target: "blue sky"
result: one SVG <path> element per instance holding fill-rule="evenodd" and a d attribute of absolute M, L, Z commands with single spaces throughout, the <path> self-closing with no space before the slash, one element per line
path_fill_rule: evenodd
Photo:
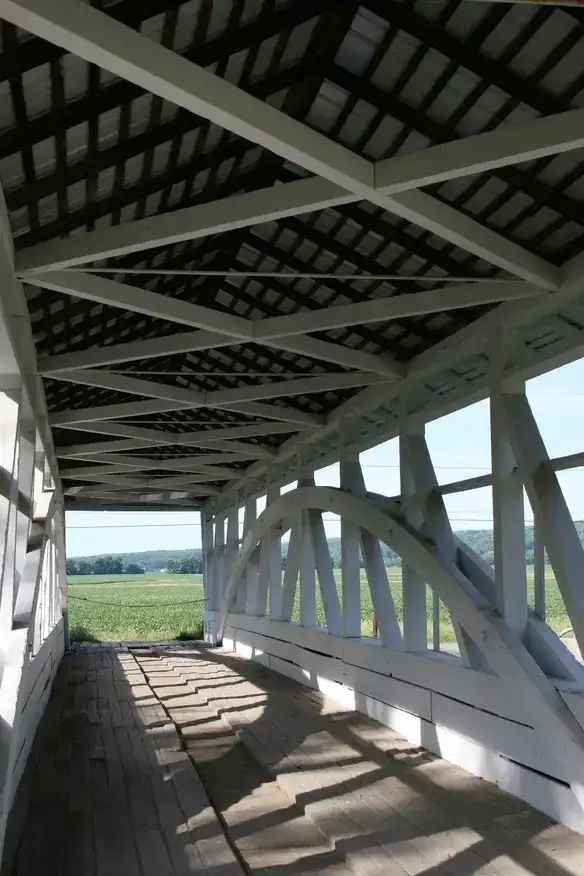
<path fill-rule="evenodd" d="M 200 547 L 200 529 L 198 513 L 160 513 L 68 512 L 67 517 L 67 551 L 69 556 Z M 527 392 L 550 456 L 561 456 L 584 450 L 584 359 L 528 382 Z M 444 483 L 478 475 L 489 471 L 490 439 L 488 421 L 488 404 L 484 401 L 427 425 L 426 435 L 440 482 Z M 399 493 L 398 441 L 390 441 L 362 454 L 361 459 L 367 487 L 391 496 Z M 471 529 L 490 528 L 492 524 L 491 491 L 487 488 L 447 497 L 447 506 L 454 529 Z M 574 519 L 584 519 L 584 468 L 559 474 L 560 481 Z M 338 466 L 333 466 L 316 473 L 316 483 L 338 486 Z M 339 536 L 340 526 L 334 519 L 326 518 L 328 535 Z M 526 519 L 531 520 L 531 510 L 526 504 Z"/>

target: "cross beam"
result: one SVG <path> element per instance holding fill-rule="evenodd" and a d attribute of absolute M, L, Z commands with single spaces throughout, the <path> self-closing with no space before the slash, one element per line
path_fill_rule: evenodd
<path fill-rule="evenodd" d="M 311 194 L 309 206 L 299 198 L 283 207 L 276 202 L 284 187 L 252 194 L 251 201 L 262 202 L 259 218 L 241 214 L 242 197 L 235 199 L 234 214 L 222 214 L 219 231 L 280 217 L 349 201 L 365 199 L 507 270 L 546 288 L 557 285 L 558 269 L 449 206 L 416 189 L 427 180 L 445 180 L 582 146 L 582 117 L 572 114 L 533 123 L 536 127 L 521 126 L 519 134 L 494 132 L 470 138 L 467 152 L 459 143 L 427 150 L 406 162 L 399 156 L 376 165 L 245 92 L 93 8 L 76 0 L 0 0 L 0 16 L 135 84 L 268 150 L 317 176 L 299 183 Z M 57 244 L 41 245 L 22 257 L 20 268 L 26 272 L 66 263 L 73 264 L 145 247 L 161 242 L 149 218 L 135 238 L 137 222 L 124 242 L 118 238 L 118 229 L 110 229 L 109 248 L 94 242 L 91 252 L 87 249 L 89 234 Z M 179 229 L 174 225 L 174 240 L 197 237 L 196 229 Z M 211 233 L 209 219 L 200 216 L 204 235 Z M 180 222 L 179 212 L 170 219 Z"/>
<path fill-rule="evenodd" d="M 60 380 L 159 399 L 164 406 L 164 410 L 173 410 L 167 405 L 176 405 L 176 409 L 193 408 L 227 408 L 248 414 L 268 416 L 272 419 L 289 422 L 301 426 L 314 426 L 322 423 L 317 417 L 296 409 L 277 406 L 258 405 L 256 400 L 309 394 L 357 387 L 388 381 L 379 375 L 349 374 L 328 375 L 261 384 L 211 392 L 197 392 L 155 382 L 104 372 L 83 370 L 53 375 Z M 59 413 L 52 420 L 53 424 L 65 425 L 66 423 L 121 418 L 135 415 L 137 405 L 144 406 L 143 402 L 94 407 Z M 254 403 L 251 408 L 248 402 Z"/>
<path fill-rule="evenodd" d="M 397 294 L 389 297 L 269 318 L 252 320 L 211 309 L 86 273 L 56 271 L 32 276 L 29 281 L 40 287 L 196 328 L 197 331 L 51 357 L 39 362 L 39 372 L 46 376 L 56 376 L 66 371 L 164 355 L 216 348 L 246 341 L 285 350 L 386 376 L 404 377 L 405 367 L 385 357 L 371 355 L 307 336 L 311 332 L 318 332 L 494 303 L 507 300 L 528 299 L 543 292 L 542 287 L 511 281 L 498 283 L 482 282 L 449 285 L 412 294 Z"/>

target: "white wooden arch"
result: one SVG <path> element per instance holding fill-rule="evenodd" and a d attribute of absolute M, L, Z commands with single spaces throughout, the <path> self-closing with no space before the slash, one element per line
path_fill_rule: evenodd
<path fill-rule="evenodd" d="M 454 564 L 445 560 L 432 540 L 424 538 L 400 518 L 398 510 L 389 505 L 383 510 L 367 497 L 360 498 L 338 488 L 309 486 L 292 490 L 269 505 L 248 530 L 236 561 L 232 565 L 221 604 L 218 629 L 219 641 L 223 636 L 229 611 L 239 584 L 249 567 L 258 565 L 262 540 L 273 530 L 288 527 L 291 516 L 303 511 L 330 512 L 357 525 L 394 549 L 405 563 L 421 576 L 450 610 L 454 621 L 459 624 L 482 652 L 487 663 L 507 687 L 509 694 L 521 707 L 526 719 L 540 735 L 551 755 L 571 779 L 571 789 L 584 809 L 584 731 L 551 681 L 517 635 L 512 631 L 492 604 Z"/>

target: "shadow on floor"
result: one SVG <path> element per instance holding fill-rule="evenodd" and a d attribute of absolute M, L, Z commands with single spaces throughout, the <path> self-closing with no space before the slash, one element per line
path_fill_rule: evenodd
<path fill-rule="evenodd" d="M 9 827 L 15 854 L 5 861 L 1 876 L 94 876 L 105 872 L 136 876 L 207 873 L 211 876 L 239 876 L 245 872 L 282 876 L 311 872 L 343 874 L 360 871 L 431 876 L 514 873 L 518 866 L 532 876 L 572 876 L 583 871 L 584 840 L 495 788 L 408 744 L 376 722 L 334 706 L 316 693 L 256 664 L 205 648 L 122 651 L 94 646 L 76 650 L 64 659 Z M 221 846 L 197 773 L 226 831 L 229 845 Z"/>

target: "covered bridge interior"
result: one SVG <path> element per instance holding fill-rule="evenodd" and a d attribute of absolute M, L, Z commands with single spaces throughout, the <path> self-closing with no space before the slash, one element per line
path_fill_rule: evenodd
<path fill-rule="evenodd" d="M 481 2 L 470 0 L 0 0 L 0 642 L 0 832 L 6 876 L 44 872 L 85 876 L 271 873 L 386 874 L 578 874 L 584 870 L 584 667 L 545 621 L 544 553 L 553 569 L 578 648 L 584 653 L 584 552 L 556 473 L 584 465 L 584 453 L 551 460 L 525 393 L 525 381 L 581 357 L 584 343 L 584 11 L 579 4 Z M 64 523 L 65 510 L 199 509 L 202 521 L 206 605 L 204 646 L 78 648 L 63 657 L 68 645 Z M 485 398 L 490 402 L 491 474 L 452 484 L 440 484 L 424 434 L 425 423 Z M 455 536 L 443 496 L 484 486 L 492 488 L 495 552 L 491 567 Z M 390 497 L 366 489 L 359 452 L 399 437 L 401 495 Z M 426 587 L 452 618 L 459 656 L 444 654 L 428 636 Z M 379 542 L 389 545 L 403 560 L 403 624 L 398 622 Z M 536 521 L 535 599 L 527 601 L 524 527 L 526 505 Z M 342 528 L 341 584 L 333 577 L 323 514 L 338 514 Z M 360 568 L 366 573 L 379 629 L 376 637 L 361 635 Z M 340 487 L 315 486 L 314 471 L 339 462 Z M 285 575 L 281 570 L 281 537 L 290 538 Z M 324 605 L 325 623 L 316 623 L 316 593 Z"/>

